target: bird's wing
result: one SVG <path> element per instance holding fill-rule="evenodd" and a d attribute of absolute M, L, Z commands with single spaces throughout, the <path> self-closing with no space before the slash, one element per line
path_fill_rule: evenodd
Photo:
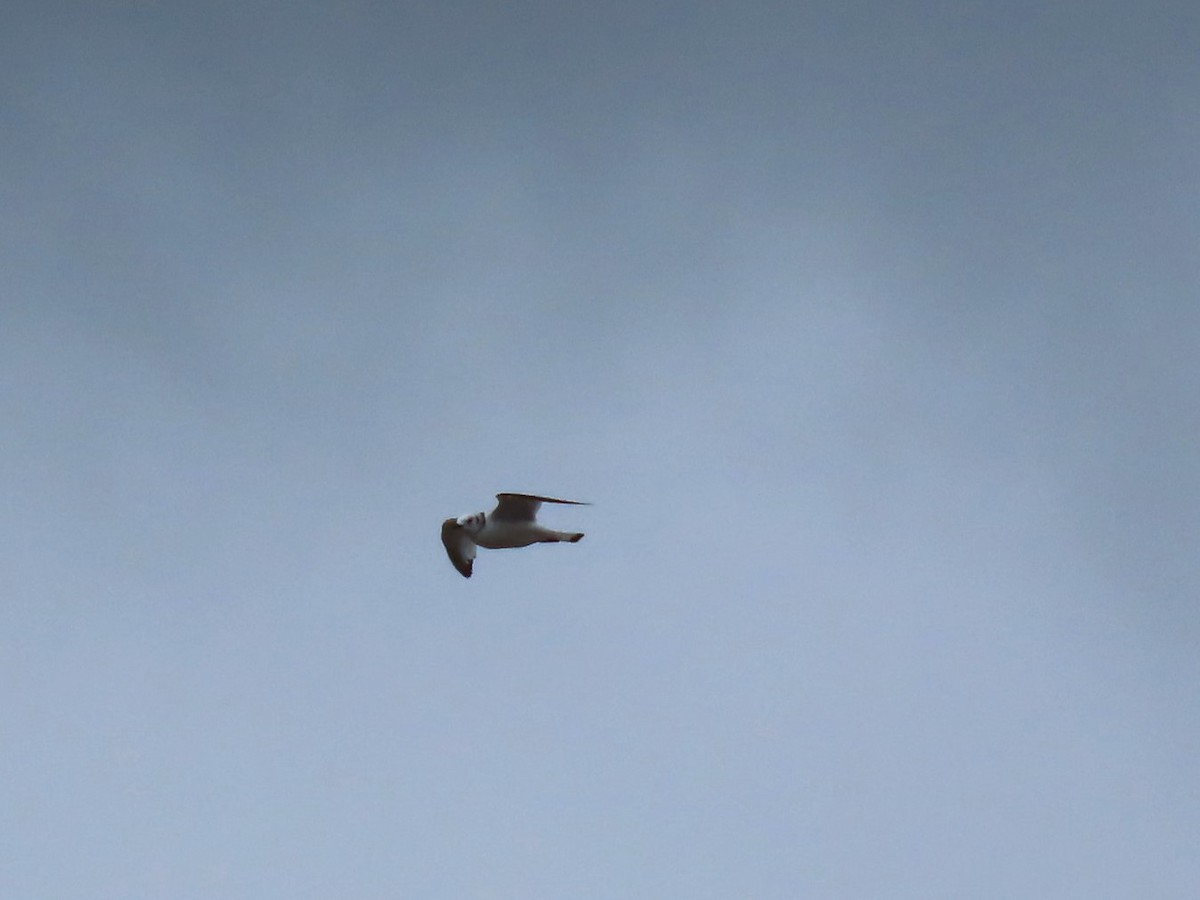
<path fill-rule="evenodd" d="M 555 498 L 541 496 L 506 492 L 496 494 L 498 502 L 497 506 L 490 516 L 494 519 L 504 521 L 533 521 L 542 502 L 571 505 L 590 505 L 581 501 L 564 500 Z"/>
<path fill-rule="evenodd" d="M 456 569 L 465 577 L 471 577 L 473 566 L 473 561 L 476 555 L 476 545 L 464 529 L 453 519 L 448 519 L 443 524 L 441 534 L 442 540 L 450 560 Z"/>

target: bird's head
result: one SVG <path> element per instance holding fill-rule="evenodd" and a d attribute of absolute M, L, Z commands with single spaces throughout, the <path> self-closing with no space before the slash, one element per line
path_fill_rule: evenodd
<path fill-rule="evenodd" d="M 448 520 L 448 522 L 453 521 L 456 526 L 463 529 L 471 534 L 478 533 L 483 527 L 485 523 L 485 514 L 481 512 L 459 516 L 456 520 Z"/>

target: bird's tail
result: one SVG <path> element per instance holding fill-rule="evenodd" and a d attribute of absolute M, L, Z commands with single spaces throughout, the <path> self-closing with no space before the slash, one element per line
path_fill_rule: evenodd
<path fill-rule="evenodd" d="M 569 542 L 573 543 L 577 542 L 584 537 L 584 533 L 572 533 L 554 531 L 545 533 L 547 535 L 539 539 L 542 542 Z"/>

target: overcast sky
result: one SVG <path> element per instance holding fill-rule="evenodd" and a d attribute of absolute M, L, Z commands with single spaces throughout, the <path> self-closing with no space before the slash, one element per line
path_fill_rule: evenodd
<path fill-rule="evenodd" d="M 1190 2 L 438 3 L 8 4 L 0 15 L 0 709 L 0 896 L 16 898 L 897 898 L 1196 898 L 1200 884 L 1200 15 Z M 454 572 L 438 540 L 441 519 L 489 508 L 502 489 L 593 501 L 542 511 L 548 525 L 587 532 L 581 543 L 481 553 L 470 581 Z"/>

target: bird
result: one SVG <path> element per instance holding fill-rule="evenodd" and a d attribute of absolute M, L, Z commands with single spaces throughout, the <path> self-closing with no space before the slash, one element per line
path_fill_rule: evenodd
<path fill-rule="evenodd" d="M 508 492 L 497 493 L 497 506 L 489 513 L 480 512 L 447 519 L 441 525 L 441 538 L 451 563 L 463 577 L 471 578 L 477 546 L 492 549 L 517 548 L 536 543 L 577 542 L 584 537 L 584 533 L 558 531 L 540 525 L 535 519 L 542 502 L 569 505 L 591 505 L 582 501 L 565 500 L 542 496 Z"/>

